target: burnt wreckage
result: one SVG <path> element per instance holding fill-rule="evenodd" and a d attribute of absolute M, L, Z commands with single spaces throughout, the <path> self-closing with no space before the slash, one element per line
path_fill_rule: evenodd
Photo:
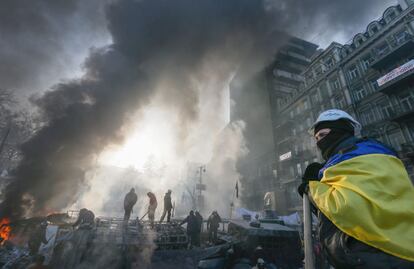
<path fill-rule="evenodd" d="M 259 256 L 279 268 L 301 268 L 303 255 L 298 231 L 285 226 L 280 220 L 257 220 L 253 222 L 245 220 L 236 220 L 224 221 L 219 233 L 219 240 L 215 245 L 205 244 L 198 248 L 188 249 L 189 238 L 184 228 L 178 225 L 178 220 L 167 223 L 158 223 L 152 230 L 150 223 L 136 219 L 127 222 L 119 218 L 96 218 L 94 225 L 81 225 L 78 229 L 74 229 L 72 225 L 74 219 L 65 214 L 60 214 L 59 218 L 48 218 L 49 223 L 48 227 L 50 242 L 39 251 L 46 256 L 46 262 L 50 268 L 155 268 L 159 269 L 180 268 L 220 269 L 229 268 L 251 268 Z M 26 268 L 32 259 L 25 247 L 19 247 L 7 242 L 0 247 L 0 268 Z M 24 245 L 22 239 L 29 231 L 31 224 L 41 219 L 32 219 L 19 222 L 11 226 L 15 237 L 13 241 L 17 238 L 21 238 L 20 246 Z M 203 233 L 202 238 L 206 239 L 207 234 Z"/>

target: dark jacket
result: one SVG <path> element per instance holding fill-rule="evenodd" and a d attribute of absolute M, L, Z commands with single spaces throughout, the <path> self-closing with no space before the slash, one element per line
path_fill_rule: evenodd
<path fill-rule="evenodd" d="M 208 219 L 207 224 L 208 229 L 212 230 L 217 229 L 219 228 L 221 220 L 220 216 L 217 214 L 211 214 Z"/>
<path fill-rule="evenodd" d="M 168 210 L 172 209 L 173 205 L 172 207 L 171 195 L 170 193 L 166 193 L 164 197 L 164 207 L 167 211 Z"/>
<path fill-rule="evenodd" d="M 86 224 L 89 225 L 94 225 L 94 222 L 95 216 L 93 212 L 89 210 L 81 210 L 79 213 L 79 215 L 77 221 L 72 225 L 75 226 Z"/>
<path fill-rule="evenodd" d="M 197 213 L 195 213 L 195 216 L 197 220 L 197 231 L 200 232 L 201 232 L 203 223 L 203 216 L 202 218 L 201 214 Z"/>
<path fill-rule="evenodd" d="M 136 204 L 137 200 L 137 194 L 134 192 L 128 192 L 125 197 L 124 200 L 124 209 L 127 210 L 132 210 L 133 206 Z"/>
<path fill-rule="evenodd" d="M 181 225 L 185 223 L 187 223 L 187 233 L 191 234 L 192 233 L 196 233 L 198 231 L 199 227 L 197 219 L 195 215 L 189 215 L 179 224 Z"/>
<path fill-rule="evenodd" d="M 380 250 L 370 246 L 346 234 L 339 229 L 322 213 L 318 210 L 314 202 L 310 199 L 318 216 L 319 221 L 318 232 L 319 239 L 330 264 L 334 266 L 337 269 L 343 269 L 361 268 L 368 269 L 373 268 L 378 269 L 395 268 L 402 269 L 414 268 L 414 263 L 385 253 Z M 340 143 L 333 152 L 332 156 L 338 153 L 352 151 L 358 146 L 356 144 L 363 141 L 351 136 Z M 380 142 L 375 141 L 375 142 L 380 144 Z"/>

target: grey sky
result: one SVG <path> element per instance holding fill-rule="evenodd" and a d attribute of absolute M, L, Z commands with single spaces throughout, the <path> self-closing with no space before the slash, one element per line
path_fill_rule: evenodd
<path fill-rule="evenodd" d="M 355 34 L 366 31 L 368 24 L 374 20 L 379 19 L 387 7 L 397 4 L 397 0 L 383 0 L 361 1 L 362 5 L 355 5 L 353 6 L 349 3 L 354 1 L 333 0 L 332 2 L 339 2 L 348 3 L 352 6 L 348 9 L 344 10 L 339 9 L 338 13 L 346 12 L 340 16 L 339 15 L 340 24 L 330 23 L 326 20 L 329 16 L 320 16 L 319 20 L 317 20 L 315 24 L 304 24 L 297 30 L 299 36 L 311 42 L 318 44 L 322 48 L 328 47 L 330 43 L 334 41 L 344 44 L 351 41 Z M 346 20 L 348 16 L 346 13 L 359 8 L 365 8 L 365 12 L 360 10 L 357 14 L 363 14 L 363 16 L 360 15 L 356 16 L 349 16 L 349 24 L 346 24 Z M 363 2 L 366 2 L 365 7 Z M 335 17 L 337 14 L 333 14 Z M 341 20 L 345 18 L 345 20 Z"/>

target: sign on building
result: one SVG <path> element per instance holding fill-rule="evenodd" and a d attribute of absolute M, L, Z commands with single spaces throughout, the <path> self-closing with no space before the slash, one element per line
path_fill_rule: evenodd
<path fill-rule="evenodd" d="M 291 155 L 291 151 L 288 152 L 282 155 L 281 154 L 279 158 L 281 162 L 282 161 L 283 161 L 291 158 L 292 154 Z"/>
<path fill-rule="evenodd" d="M 382 77 L 377 80 L 378 86 L 380 87 L 390 81 L 414 69 L 414 59 L 413 59 L 403 65 L 396 68 Z"/>
<path fill-rule="evenodd" d="M 196 189 L 198 190 L 205 191 L 206 189 L 206 185 L 204 184 L 196 184 Z"/>

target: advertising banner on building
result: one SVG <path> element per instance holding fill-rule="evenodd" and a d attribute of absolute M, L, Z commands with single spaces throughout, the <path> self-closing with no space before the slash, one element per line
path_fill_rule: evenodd
<path fill-rule="evenodd" d="M 290 159 L 292 155 L 290 151 L 284 154 L 279 156 L 279 160 L 281 161 L 285 160 Z"/>
<path fill-rule="evenodd" d="M 403 65 L 396 68 L 382 77 L 377 80 L 378 86 L 380 87 L 385 84 L 394 79 L 414 69 L 414 59 L 413 59 Z"/>

